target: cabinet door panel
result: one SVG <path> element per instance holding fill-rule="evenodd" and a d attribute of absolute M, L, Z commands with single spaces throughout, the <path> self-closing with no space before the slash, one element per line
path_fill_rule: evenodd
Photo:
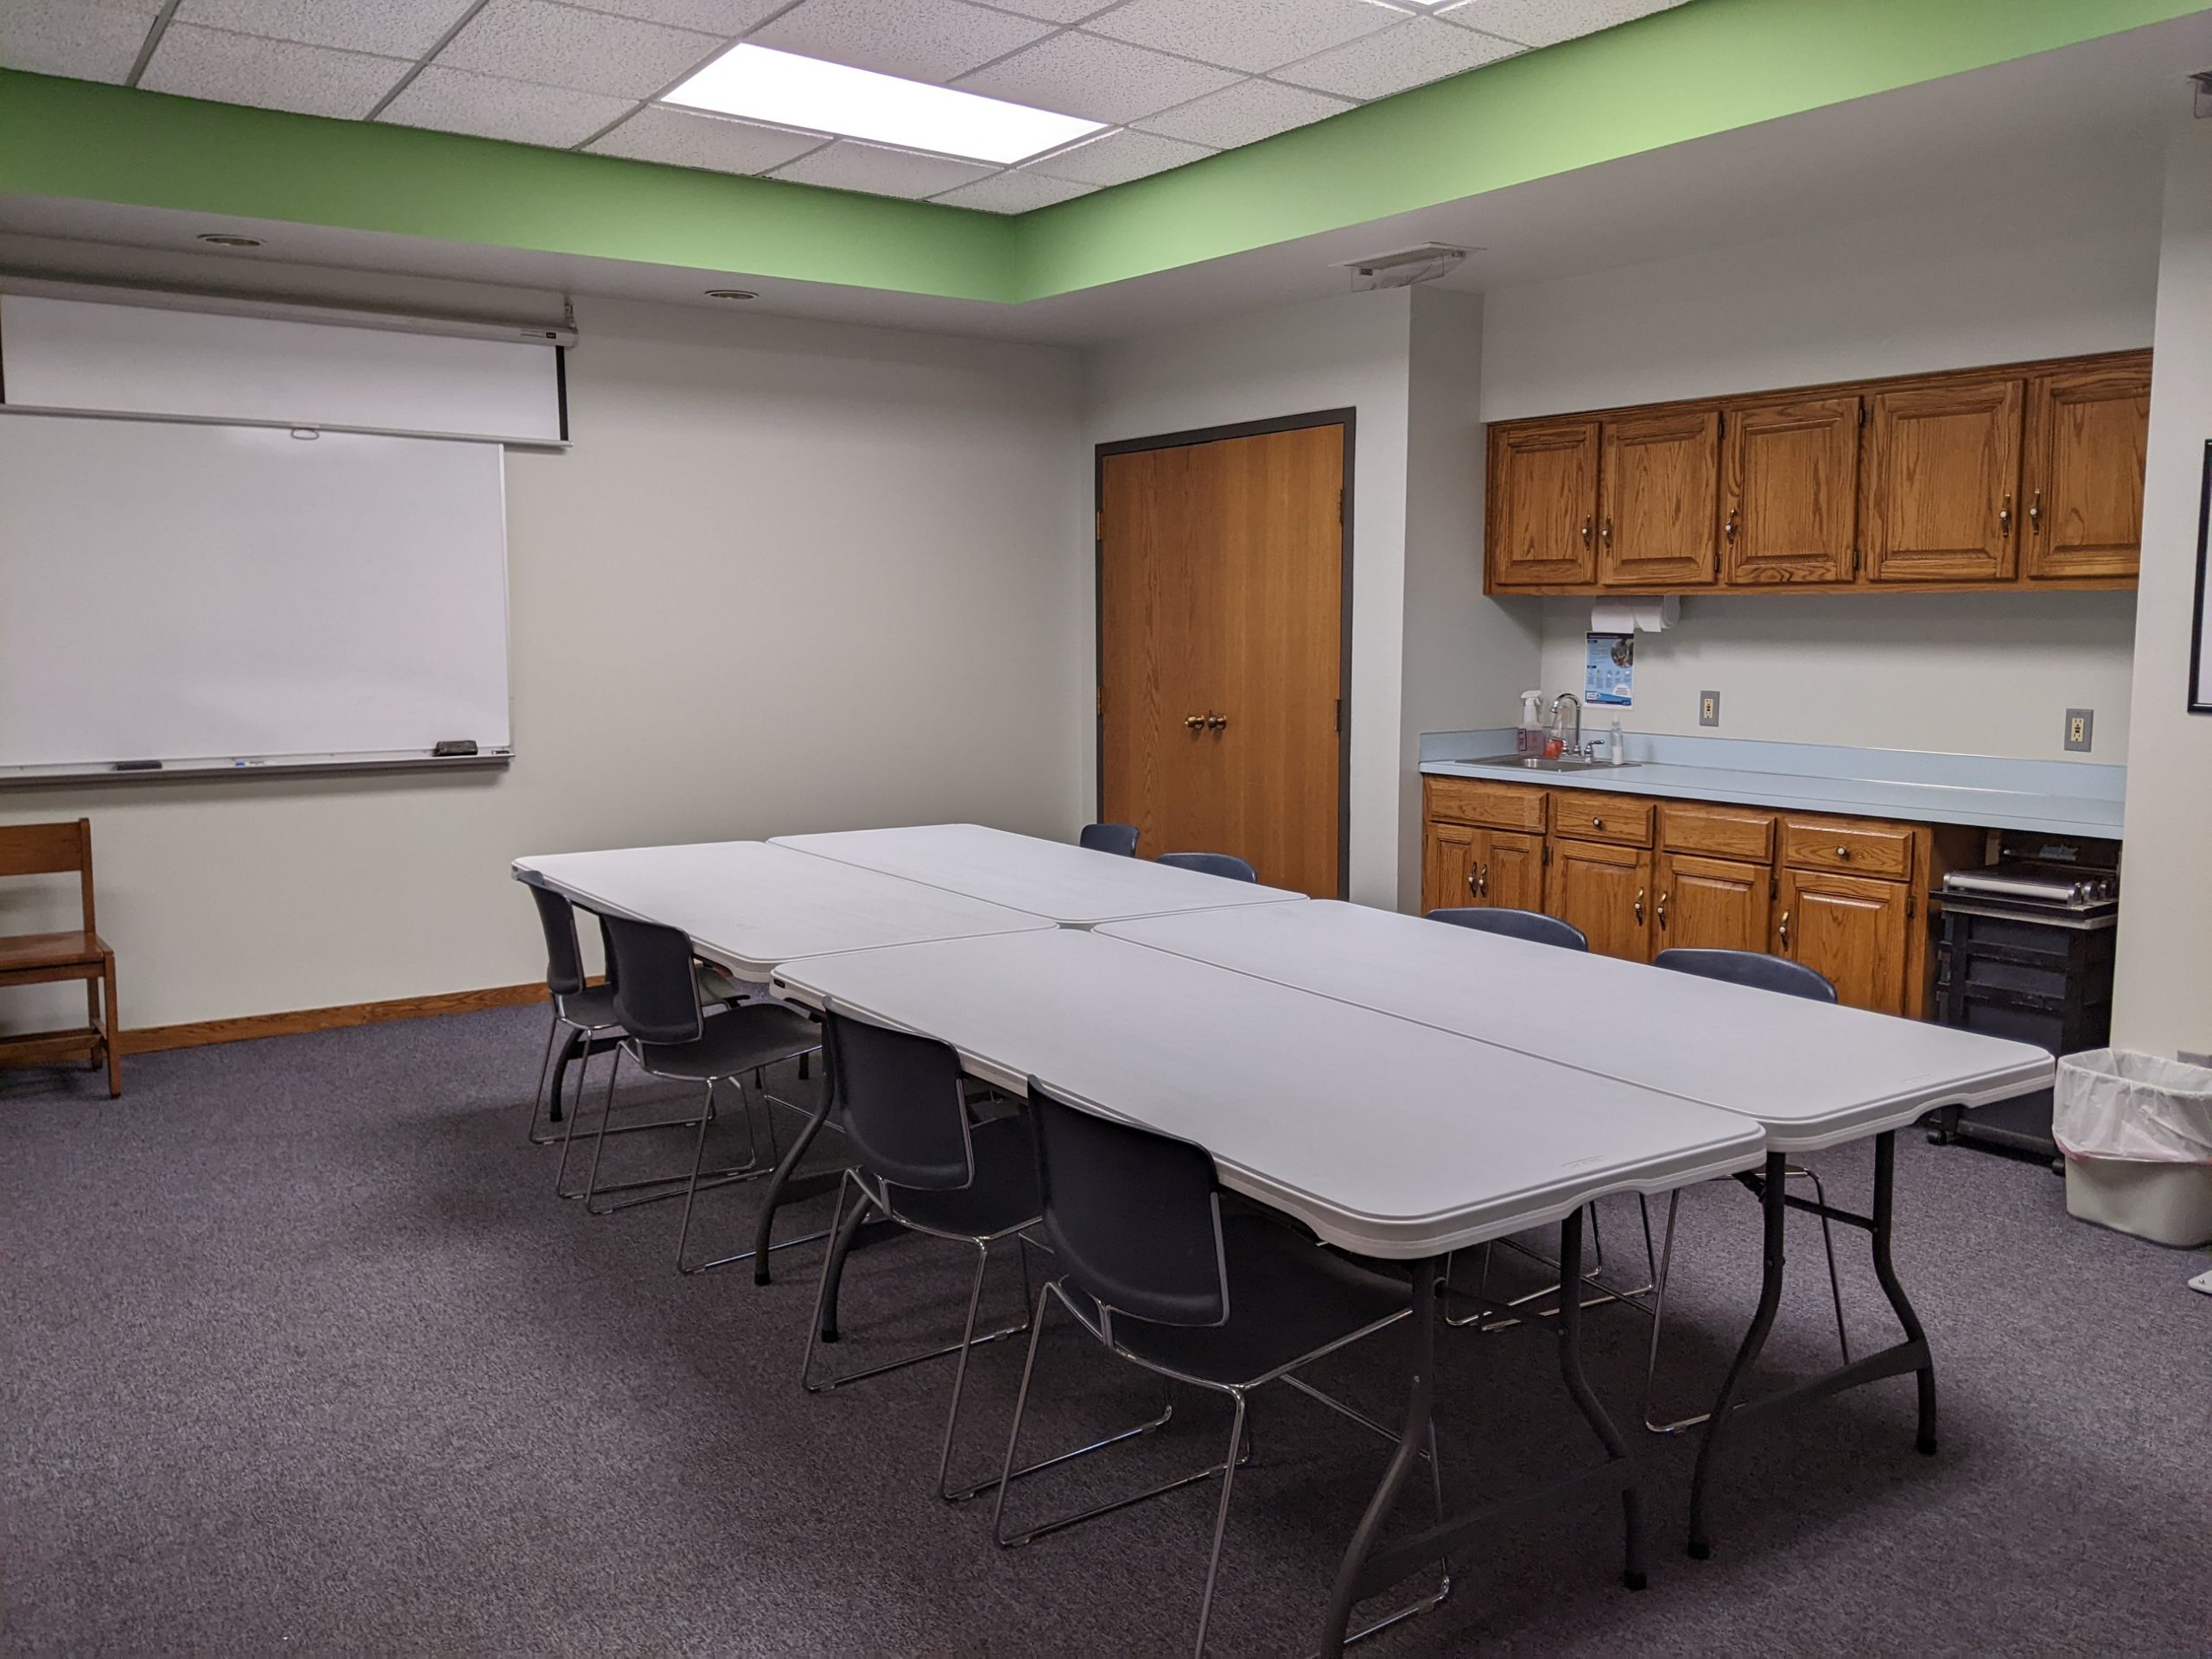
<path fill-rule="evenodd" d="M 1877 582 L 1997 581 L 2014 575 L 2024 383 L 2015 378 L 1959 380 L 1878 393 L 1871 399 L 1862 528 L 1869 578 Z"/>
<path fill-rule="evenodd" d="M 1673 588 L 1711 585 L 1717 578 L 1716 510 L 1719 486 L 1719 414 L 1714 408 L 1609 420 L 1603 427 L 1598 579 L 1603 585 Z"/>
<path fill-rule="evenodd" d="M 1492 586 L 1500 588 L 1589 583 L 1597 578 L 1595 524 L 1598 490 L 1599 426 L 1594 421 L 1496 426 L 1491 429 L 1488 527 L 1489 568 Z"/>
<path fill-rule="evenodd" d="M 1910 888 L 1905 883 L 1784 869 L 1779 874 L 1774 950 L 1822 973 L 1834 984 L 1840 1001 L 1848 1006 L 1892 1014 L 1906 1014 L 1906 968 L 1909 957 Z"/>
<path fill-rule="evenodd" d="M 1470 906 L 1478 902 L 1475 895 L 1478 844 L 1484 833 L 1469 825 L 1432 819 L 1425 825 L 1422 867 L 1421 906 L 1424 912 L 1434 909 Z"/>
<path fill-rule="evenodd" d="M 2084 368 L 2040 376 L 2028 383 L 2024 491 L 2025 500 L 2024 573 L 2030 579 L 2133 576 L 2139 563 L 2149 400 L 2149 366 L 2145 363 Z"/>
<path fill-rule="evenodd" d="M 1540 836 L 1494 830 L 1488 835 L 1481 885 L 1486 903 L 1496 906 L 1541 912 L 1543 908 L 1543 840 Z"/>
<path fill-rule="evenodd" d="M 1664 854 L 1656 863 L 1653 944 L 1654 951 L 1672 948 L 1713 949 L 1760 951 L 1768 950 L 1773 877 L 1769 867 L 1691 855 Z"/>
<path fill-rule="evenodd" d="M 1546 912 L 1581 929 L 1593 952 L 1637 961 L 1648 961 L 1651 855 L 1646 850 L 1554 838 L 1549 844 L 1551 859 L 1545 887 Z"/>
<path fill-rule="evenodd" d="M 1722 551 L 1726 580 L 1731 584 L 1754 585 L 1844 582 L 1855 575 L 1861 403 L 1856 395 L 1808 401 L 1783 401 L 1733 405 L 1729 408 L 1724 448 Z"/>

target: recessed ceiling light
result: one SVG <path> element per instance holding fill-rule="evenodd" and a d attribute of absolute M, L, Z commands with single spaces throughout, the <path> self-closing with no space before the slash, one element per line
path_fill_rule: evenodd
<path fill-rule="evenodd" d="M 262 247 L 264 244 L 260 238 L 234 233 L 210 232 L 199 234 L 195 239 L 204 244 L 227 249 L 244 249 Z"/>
<path fill-rule="evenodd" d="M 665 104 L 982 161 L 1010 164 L 1103 130 L 1103 124 L 750 44 L 738 44 L 665 95 Z"/>
<path fill-rule="evenodd" d="M 706 297 L 724 301 L 744 302 L 754 300 L 760 296 L 756 291 L 736 289 L 715 289 L 704 291 Z"/>

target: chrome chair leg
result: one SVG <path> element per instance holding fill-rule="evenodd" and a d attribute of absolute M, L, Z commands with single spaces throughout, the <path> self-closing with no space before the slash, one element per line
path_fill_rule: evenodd
<path fill-rule="evenodd" d="M 590 1058 L 589 1046 L 588 1039 L 578 1066 L 566 1132 L 563 1137 L 562 1160 L 556 1171 L 555 1189 L 556 1197 L 570 1198 L 581 1195 L 570 1192 L 565 1186 L 565 1176 L 577 1121 L 582 1115 L 580 1109 Z M 620 1052 L 619 1045 L 615 1050 L 610 1072 L 607 1105 L 611 1108 L 613 1092 L 613 1073 L 619 1071 Z M 598 1128 L 602 1141 L 606 1127 L 606 1115 L 603 1110 Z M 597 1153 L 595 1147 L 594 1165 L 596 1168 Z"/>
<path fill-rule="evenodd" d="M 606 1135 L 638 1128 L 699 1127 L 699 1148 L 702 1151 L 706 1127 L 715 1119 L 714 1079 L 708 1079 L 700 1116 L 666 1120 L 610 1130 L 606 1121 L 613 1105 L 613 1072 L 611 1069 L 607 1109 L 602 1114 L 584 1196 L 588 1213 L 600 1217 L 639 1205 L 672 1199 L 687 1194 L 687 1178 L 678 1173 L 601 1185 L 596 1179 Z M 748 1162 L 705 1173 L 700 1184 L 708 1189 L 767 1173 L 759 1163 L 757 1138 L 750 1110 L 744 1111 L 748 1136 Z M 598 1201 L 603 1195 L 616 1193 L 630 1194 L 604 1205 Z M 618 1070 L 621 1050 L 617 1049 L 614 1070 Z"/>
<path fill-rule="evenodd" d="M 1237 1453 L 1243 1440 L 1249 1403 L 1243 1390 L 1234 1388 L 1229 1391 L 1234 1402 L 1230 1437 L 1224 1459 L 1222 1484 L 1208 1562 L 1194 1649 L 1195 1659 L 1205 1659 L 1206 1637 L 1217 1588 L 1219 1566 L 1233 1495 L 1234 1479 L 1238 1463 Z"/>
<path fill-rule="evenodd" d="M 1841 1357 L 1846 1365 L 1850 1363 L 1849 1342 L 1830 1222 L 1825 1212 L 1820 1217 Z M 1817 1203 L 1825 1210 L 1826 1203 L 1824 1185 L 1817 1173 L 1808 1167 L 1786 1166 L 1786 1176 L 1801 1176 L 1812 1181 Z"/>

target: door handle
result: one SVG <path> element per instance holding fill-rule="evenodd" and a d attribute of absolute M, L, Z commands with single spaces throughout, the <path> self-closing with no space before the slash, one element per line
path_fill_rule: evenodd
<path fill-rule="evenodd" d="M 1611 547 L 1613 537 L 1613 526 L 1611 518 L 1609 516 L 1604 520 L 1600 534 L 1604 544 L 1608 548 Z"/>
<path fill-rule="evenodd" d="M 1586 515 L 1581 524 L 1580 535 L 1583 544 L 1586 549 L 1592 545 L 1593 520 Z"/>
<path fill-rule="evenodd" d="M 1201 715 L 1186 716 L 1184 723 L 1187 728 L 1194 731 L 1201 729 L 1206 725 L 1205 717 Z"/>
<path fill-rule="evenodd" d="M 1600 817 L 1593 817 L 1591 820 L 1592 826 L 1596 830 L 1603 830 L 1605 827 L 1605 820 Z"/>
<path fill-rule="evenodd" d="M 2012 534 L 2012 495 L 2008 492 L 2003 497 L 1999 517 L 2000 533 L 2008 537 Z"/>
<path fill-rule="evenodd" d="M 1778 926 L 1778 941 L 1781 953 L 1787 954 L 1789 948 L 1789 932 L 1790 913 L 1787 908 L 1781 912 Z"/>
<path fill-rule="evenodd" d="M 1208 728 L 1217 732 L 1224 728 L 1229 722 L 1226 716 L 1216 714 L 1209 713 L 1205 718 L 1205 723 Z"/>
<path fill-rule="evenodd" d="M 1732 543 L 1737 536 L 1738 509 L 1732 506 L 1726 515 L 1723 527 L 1724 537 Z"/>
<path fill-rule="evenodd" d="M 1645 896 L 1646 890 L 1639 887 L 1634 901 L 1633 907 L 1635 920 L 1640 925 L 1644 921 Z"/>
<path fill-rule="evenodd" d="M 1669 896 L 1669 893 L 1662 890 L 1657 899 L 1655 916 L 1656 925 L 1662 931 L 1667 928 L 1667 910 Z"/>
<path fill-rule="evenodd" d="M 1478 889 L 1478 897 L 1488 898 L 1488 863 L 1484 861 L 1479 865 L 1479 884 Z"/>
<path fill-rule="evenodd" d="M 1479 896 L 1480 889 L 1478 883 L 1480 865 L 1471 863 L 1466 882 L 1466 886 L 1471 897 Z"/>
<path fill-rule="evenodd" d="M 2039 534 L 2042 512 L 2041 503 L 2042 490 L 2038 489 L 2033 493 L 2031 503 L 2027 510 L 2027 518 L 2032 531 Z"/>
<path fill-rule="evenodd" d="M 1848 861 L 1851 856 L 1850 848 L 1847 845 L 1838 845 L 1834 849 L 1834 855 L 1840 861 Z"/>

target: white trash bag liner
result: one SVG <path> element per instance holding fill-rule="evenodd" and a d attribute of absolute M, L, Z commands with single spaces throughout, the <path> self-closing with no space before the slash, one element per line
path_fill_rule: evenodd
<path fill-rule="evenodd" d="M 2069 1159 L 2126 1160 L 2143 1162 L 2212 1165 L 2212 1070 L 2141 1052 L 2107 1048 L 2059 1058 L 2056 1073 L 2053 1137 Z"/>

